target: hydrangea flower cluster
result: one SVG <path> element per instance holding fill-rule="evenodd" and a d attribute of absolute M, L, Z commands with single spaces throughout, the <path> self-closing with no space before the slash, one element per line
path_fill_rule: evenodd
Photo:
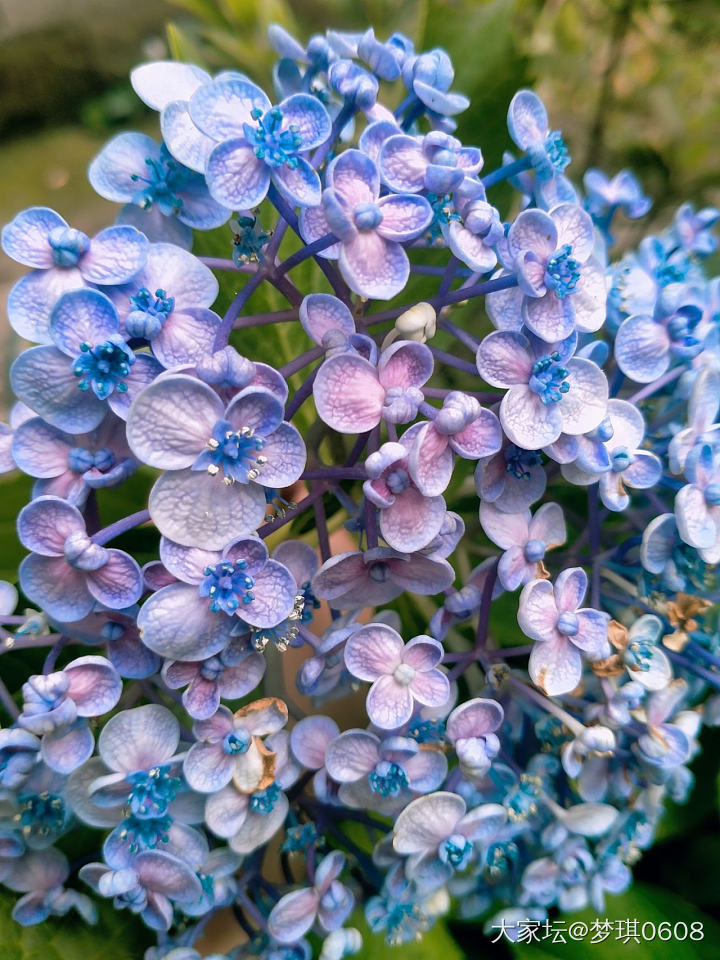
<path fill-rule="evenodd" d="M 443 50 L 416 51 L 408 37 L 328 32 L 303 44 L 274 25 L 274 97 L 243 75 L 172 62 L 145 63 L 131 74 L 135 92 L 158 114 L 162 143 L 137 132 L 116 135 L 89 166 L 90 183 L 101 196 L 121 204 L 117 224 L 90 238 L 45 207 L 23 211 L 1 231 L 4 253 L 32 269 L 9 294 L 8 321 L 29 346 L 15 359 L 10 376 L 17 403 L 0 431 L 0 469 L 34 477 L 32 497 L 17 519 L 25 557 L 15 584 L 0 583 L 0 654 L 26 650 L 37 666 L 19 691 L 0 688 L 10 724 L 0 731 L 0 882 L 20 894 L 13 915 L 23 925 L 75 910 L 93 922 L 93 893 L 139 916 L 159 937 L 147 960 L 195 959 L 208 922 L 231 906 L 240 955 L 272 960 L 336 960 L 359 950 L 358 911 L 393 944 L 413 940 L 450 909 L 494 923 L 593 905 L 631 884 L 631 866 L 651 842 L 666 800 L 687 800 L 700 727 L 720 719 L 720 583 L 720 278 L 706 280 L 701 262 L 718 247 L 712 231 L 720 212 L 683 206 L 668 229 L 612 260 L 614 217 L 640 217 L 650 205 L 632 174 L 587 171 L 583 192 L 566 177 L 570 154 L 537 95 L 522 89 L 508 106 L 508 133 L 521 156 L 486 174 L 481 149 L 455 135 L 468 100 L 454 90 L 452 61 Z M 307 349 L 278 364 L 252 332 L 273 324 L 293 324 Z M 115 492 L 138 471 L 153 485 L 135 513 L 104 523 Z M 79 825 L 96 831 L 95 859 L 73 869 L 56 843 Z M 507 180 L 520 191 L 510 208 L 496 208 L 494 187 Z M 253 295 L 269 288 L 286 307 L 254 311 Z M 226 244 L 227 257 L 203 256 L 205 231 Z"/>

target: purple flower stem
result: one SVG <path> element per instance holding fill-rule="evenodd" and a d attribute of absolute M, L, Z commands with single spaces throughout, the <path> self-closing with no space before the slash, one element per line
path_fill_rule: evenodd
<path fill-rule="evenodd" d="M 238 318 L 234 324 L 234 329 L 253 327 L 295 321 L 299 318 L 297 309 L 288 309 L 279 311 L 249 315 Z"/>
<path fill-rule="evenodd" d="M 421 402 L 418 407 L 419 412 L 424 416 L 430 419 L 434 419 L 438 413 L 438 409 L 425 402 Z"/>
<path fill-rule="evenodd" d="M 227 345 L 229 337 L 236 320 L 246 303 L 265 278 L 265 273 L 261 270 L 255 273 L 237 295 L 228 309 L 216 334 L 214 350 L 220 350 Z"/>
<path fill-rule="evenodd" d="M 226 270 L 234 272 L 238 272 L 250 274 L 255 273 L 259 268 L 258 264 L 248 264 L 237 266 L 233 260 L 225 258 L 199 256 L 198 259 L 205 265 L 212 269 Z"/>
<path fill-rule="evenodd" d="M 449 259 L 446 267 L 443 273 L 437 294 L 438 297 L 444 296 L 449 290 L 451 286 L 460 262 L 453 254 Z"/>
<path fill-rule="evenodd" d="M 448 674 L 448 679 L 451 683 L 464 673 L 465 671 L 470 665 L 478 660 L 479 651 L 473 650 L 465 653 L 462 660 L 459 660 Z"/>
<path fill-rule="evenodd" d="M 448 305 L 479 297 L 491 293 L 517 286 L 517 278 L 512 275 L 497 278 L 447 292 L 443 297 L 435 297 L 425 302 L 438 309 Z M 369 326 L 389 320 L 393 320 L 416 304 L 410 303 L 396 308 L 368 315 L 367 322 Z"/>
<path fill-rule="evenodd" d="M 0 678 L 0 701 L 13 721 L 17 720 L 20 714 L 20 711 L 10 693 L 4 682 Z"/>
<path fill-rule="evenodd" d="M 419 98 L 415 97 L 413 102 L 409 106 L 401 125 L 401 129 L 404 131 L 408 131 L 414 122 L 424 113 L 426 108 L 424 103 Z"/>
<path fill-rule="evenodd" d="M 302 474 L 301 479 L 308 481 L 327 480 L 359 479 L 363 480 L 367 479 L 367 474 L 364 467 L 332 467 L 328 466 L 321 469 L 307 470 Z"/>
<path fill-rule="evenodd" d="M 674 662 L 702 678 L 708 683 L 716 688 L 720 689 L 720 672 L 708 670 L 698 665 L 692 660 L 685 657 L 665 647 L 664 651 L 667 656 Z"/>
<path fill-rule="evenodd" d="M 334 119 L 330 133 L 326 141 L 317 148 L 310 160 L 312 166 L 316 171 L 321 166 L 331 149 L 340 136 L 343 130 L 355 113 L 355 106 L 350 102 L 345 102 L 342 107 Z"/>
<path fill-rule="evenodd" d="M 372 431 L 367 432 L 359 435 L 348 456 L 346 466 L 353 466 L 359 459 L 371 435 Z"/>
<path fill-rule="evenodd" d="M 696 641 L 693 640 L 687 645 L 686 652 L 699 656 L 709 664 L 713 666 L 717 669 L 720 669 L 720 658 L 713 655 L 700 644 Z"/>
<path fill-rule="evenodd" d="M 435 358 L 450 366 L 465 372 L 473 374 L 477 376 L 478 372 L 475 364 L 456 357 L 452 354 L 443 351 L 436 347 L 430 346 L 429 348 Z"/>
<path fill-rule="evenodd" d="M 294 308 L 298 309 L 302 302 L 303 296 L 294 283 L 286 276 L 273 273 L 268 273 L 268 280 Z"/>
<path fill-rule="evenodd" d="M 111 540 L 133 528 L 149 522 L 150 515 L 148 510 L 142 510 L 121 519 L 102 529 L 92 536 L 93 542 L 99 545 L 103 545 Z"/>
<path fill-rule="evenodd" d="M 629 403 L 635 403 L 654 394 L 680 377 L 685 370 L 685 366 L 678 366 L 667 372 L 665 374 L 627 398 Z"/>
<path fill-rule="evenodd" d="M 60 637 L 50 650 L 44 662 L 42 672 L 47 675 L 54 670 L 57 659 L 62 651 L 69 642 L 69 638 L 65 636 L 60 636 Z"/>
<path fill-rule="evenodd" d="M 59 634 L 49 634 L 38 637 L 20 637 L 14 636 L 6 631 L 1 631 L 0 634 L 3 635 L 3 641 L 0 645 L 0 655 L 13 651 L 15 651 L 52 646 L 58 639 Z"/>
<path fill-rule="evenodd" d="M 279 368 L 280 374 L 286 379 L 305 367 L 315 360 L 324 355 L 325 351 L 324 347 L 315 347 Z"/>
<path fill-rule="evenodd" d="M 388 436 L 388 439 L 393 442 L 397 442 L 398 438 L 397 425 L 390 422 L 386 424 Z"/>
<path fill-rule="evenodd" d="M 486 188 L 508 179 L 528 170 L 531 169 L 532 164 L 529 157 L 524 157 L 512 162 L 504 165 L 482 178 L 481 181 Z"/>
<path fill-rule="evenodd" d="M 282 274 L 286 273 L 305 260 L 315 256 L 318 253 L 326 249 L 337 242 L 337 237 L 332 233 L 326 235 L 311 243 L 303 247 L 290 256 L 276 267 L 276 274 Z"/>
<path fill-rule="evenodd" d="M 365 523 L 366 549 L 370 550 L 376 548 L 378 544 L 377 507 L 370 500 L 365 499 Z"/>
<path fill-rule="evenodd" d="M 267 926 L 266 919 L 258 908 L 248 896 L 242 891 L 238 891 L 236 895 L 236 900 L 240 905 L 245 913 L 257 926 L 260 930 L 267 931 Z"/>
<path fill-rule="evenodd" d="M 482 591 L 478 622 L 475 641 L 475 649 L 479 651 L 485 648 L 487 636 L 493 591 L 497 576 L 498 560 L 488 572 Z"/>
<path fill-rule="evenodd" d="M 438 276 L 442 277 L 445 273 L 445 268 L 440 266 L 417 264 L 411 264 L 411 272 L 419 275 Z M 471 275 L 471 271 L 467 268 L 461 268 L 456 270 L 456 275 L 461 276 L 468 277 Z"/>
<path fill-rule="evenodd" d="M 323 495 L 325 489 L 324 485 L 319 487 L 307 496 L 297 503 L 292 511 L 287 511 L 285 515 L 277 518 L 263 525 L 258 532 L 258 536 L 263 539 L 267 537 L 291 521 L 303 511 L 314 503 L 316 499 Z"/>
<path fill-rule="evenodd" d="M 458 327 L 446 318 L 442 318 L 438 320 L 438 327 L 444 330 L 452 335 L 475 354 L 480 343 L 478 339 L 471 334 Z"/>
<path fill-rule="evenodd" d="M 289 420 L 309 397 L 313 391 L 313 387 L 320 365 L 318 365 L 300 387 L 293 396 L 286 406 L 285 418 Z"/>
<path fill-rule="evenodd" d="M 520 701 L 524 697 L 541 707 L 545 711 L 556 717 L 573 733 L 577 736 L 585 730 L 583 724 L 573 717 L 552 700 L 511 674 L 508 680 L 520 695 Z"/>
<path fill-rule="evenodd" d="M 519 656 L 525 656 L 530 654 L 533 648 L 533 644 L 532 644 L 509 648 L 503 648 L 493 651 L 489 651 L 488 655 L 494 660 L 499 660 Z"/>
<path fill-rule="evenodd" d="M 320 552 L 323 564 L 332 556 L 331 552 L 327 522 L 322 495 L 314 501 L 313 508 Z"/>

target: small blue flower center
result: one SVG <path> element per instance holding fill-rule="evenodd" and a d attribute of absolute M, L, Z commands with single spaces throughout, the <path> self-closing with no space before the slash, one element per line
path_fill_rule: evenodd
<path fill-rule="evenodd" d="M 620 447 L 613 452 L 611 466 L 612 470 L 617 473 L 620 473 L 627 469 L 635 460 L 634 454 L 624 447 Z"/>
<path fill-rule="evenodd" d="M 207 449 L 200 454 L 192 466 L 192 470 L 206 470 L 212 477 L 222 471 L 224 475 L 224 482 L 229 485 L 235 482 L 246 483 L 257 478 L 259 474 L 259 468 L 268 460 L 259 453 L 265 445 L 265 438 L 255 433 L 253 428 L 245 426 L 235 431 L 227 420 L 221 420 L 216 423 L 211 437 L 207 444 Z"/>
<path fill-rule="evenodd" d="M 276 106 L 264 113 L 257 107 L 250 114 L 257 123 L 256 128 L 249 124 L 244 125 L 245 137 L 253 147 L 256 157 L 271 167 L 287 166 L 291 169 L 296 169 L 299 161 L 296 155 L 302 146 L 303 139 L 296 125 L 290 124 L 286 129 L 282 130 L 283 114 L 280 108 Z"/>
<path fill-rule="evenodd" d="M 149 157 L 145 159 L 146 175 L 132 174 L 130 180 L 141 185 L 131 201 L 148 211 L 155 203 L 164 216 L 175 216 L 182 212 L 183 201 L 177 194 L 186 184 L 189 178 L 189 172 L 170 157 L 164 148 L 159 159 Z"/>
<path fill-rule="evenodd" d="M 545 150 L 549 161 L 556 172 L 561 173 L 565 170 L 571 161 L 568 149 L 560 131 L 550 131 L 547 135 L 545 141 Z"/>
<path fill-rule="evenodd" d="M 256 792 L 251 795 L 249 806 L 252 811 L 261 814 L 265 815 L 272 812 L 281 794 L 281 788 L 275 783 L 273 783 L 264 790 Z"/>
<path fill-rule="evenodd" d="M 545 542 L 539 539 L 530 539 L 526 544 L 524 550 L 524 556 L 528 563 L 535 563 L 539 562 L 544 558 L 546 551 L 546 546 Z"/>
<path fill-rule="evenodd" d="M 169 764 L 156 766 L 146 771 L 139 771 L 126 775 L 126 781 L 132 786 L 128 795 L 127 806 L 130 815 L 140 819 L 156 819 L 166 816 L 169 805 L 175 797 L 181 782 L 179 778 L 171 775 Z"/>
<path fill-rule="evenodd" d="M 65 803 L 62 797 L 44 790 L 41 794 L 22 795 L 17 798 L 20 810 L 18 816 L 19 828 L 24 835 L 43 839 L 61 832 L 65 823 L 66 811 Z"/>
<path fill-rule="evenodd" d="M 569 372 L 560 362 L 562 356 L 556 351 L 551 354 L 539 358 L 533 365 L 529 382 L 530 389 L 537 394 L 545 405 L 558 402 L 562 399 L 562 395 L 569 391 L 570 385 L 567 379 Z"/>
<path fill-rule="evenodd" d="M 437 719 L 419 720 L 413 723 L 408 727 L 407 736 L 415 740 L 419 743 L 434 743 L 443 742 L 445 735 L 445 724 L 443 720 Z"/>
<path fill-rule="evenodd" d="M 134 853 L 156 848 L 159 844 L 169 842 L 169 830 L 172 823 L 170 816 L 166 815 L 161 817 L 144 819 L 133 816 L 125 818 L 119 833 L 120 839 L 127 843 L 129 852 Z"/>
<path fill-rule="evenodd" d="M 428 228 L 425 235 L 426 241 L 431 244 L 440 245 L 443 241 L 442 227 L 453 221 L 461 222 L 462 218 L 455 208 L 451 194 L 442 194 L 428 193 L 426 197 L 433 211 L 433 219 Z"/>
<path fill-rule="evenodd" d="M 378 561 L 370 565 L 368 571 L 369 578 L 376 583 L 386 583 L 391 577 L 391 567 L 386 561 Z"/>
<path fill-rule="evenodd" d="M 237 728 L 226 735 L 222 742 L 222 748 L 224 753 L 231 755 L 243 754 L 248 750 L 252 739 L 249 733 L 243 728 Z"/>
<path fill-rule="evenodd" d="M 440 860 L 454 869 L 459 870 L 466 866 L 473 852 L 473 845 L 471 841 L 461 834 L 454 834 L 440 844 L 438 852 Z"/>
<path fill-rule="evenodd" d="M 606 442 L 612 438 L 614 434 L 614 429 L 610 420 L 609 417 L 605 417 L 598 426 L 595 431 L 597 438 L 602 442 Z"/>
<path fill-rule="evenodd" d="M 250 216 L 240 216 L 230 221 L 230 227 L 233 233 L 233 244 L 232 259 L 237 266 L 241 266 L 251 262 L 258 262 L 263 248 L 268 242 L 270 238 L 264 231 L 258 219 Z"/>
<path fill-rule="evenodd" d="M 302 613 L 300 618 L 302 623 L 307 623 L 313 621 L 313 611 L 320 609 L 321 604 L 313 592 L 311 586 L 311 581 L 307 581 L 301 585 L 301 589 L 303 600 L 303 606 Z"/>
<path fill-rule="evenodd" d="M 701 343 L 694 334 L 702 318 L 702 311 L 695 306 L 689 305 L 679 309 L 670 320 L 667 325 L 667 332 L 674 346 L 681 348 L 692 348 L 697 346 Z"/>
<path fill-rule="evenodd" d="M 530 468 L 537 466 L 542 462 L 539 454 L 534 451 L 526 451 L 510 443 L 505 449 L 503 454 L 506 462 L 506 471 L 512 475 L 516 480 L 529 480 L 531 476 Z"/>
<path fill-rule="evenodd" d="M 401 467 L 396 467 L 389 473 L 385 479 L 388 488 L 392 494 L 397 495 L 403 493 L 410 485 L 410 478 L 407 470 Z"/>
<path fill-rule="evenodd" d="M 560 614 L 556 624 L 557 630 L 562 634 L 566 636 L 575 636 L 579 630 L 579 624 L 578 617 L 574 613 L 566 611 Z"/>
<path fill-rule="evenodd" d="M 354 223 L 358 230 L 365 231 L 375 230 L 383 220 L 382 212 L 378 205 L 371 202 L 358 204 L 355 208 L 353 214 Z"/>
<path fill-rule="evenodd" d="M 199 672 L 202 678 L 212 682 L 217 681 L 224 671 L 225 667 L 219 657 L 214 656 L 203 662 Z"/>
<path fill-rule="evenodd" d="M 167 318 L 174 308 L 175 301 L 173 297 L 169 297 L 164 289 L 156 289 L 154 296 L 147 288 L 141 287 L 137 293 L 129 298 L 131 309 L 126 321 L 126 330 L 129 337 L 135 337 L 147 340 L 151 340 L 160 333 Z"/>
<path fill-rule="evenodd" d="M 121 338 L 117 337 L 95 346 L 83 341 L 80 346 L 81 353 L 73 363 L 72 372 L 78 379 L 78 388 L 83 391 L 91 389 L 99 399 L 104 400 L 114 392 L 124 393 L 128 390 L 125 380 L 129 375 L 131 366 L 135 363 L 135 355 Z"/>
<path fill-rule="evenodd" d="M 315 846 L 318 840 L 318 834 L 317 829 L 314 824 L 309 822 L 301 825 L 300 824 L 287 827 L 282 850 L 288 852 L 297 852 L 307 850 L 310 846 Z"/>
<path fill-rule="evenodd" d="M 708 504 L 713 506 L 720 505 L 720 482 L 710 482 L 705 489 L 705 499 Z"/>
<path fill-rule="evenodd" d="M 103 472 L 108 470 L 115 464 L 115 457 L 111 450 L 103 448 L 94 452 L 86 448 L 80 447 L 73 447 L 68 452 L 68 465 L 71 470 L 76 473 L 81 474 L 93 468 Z"/>
<path fill-rule="evenodd" d="M 572 249 L 571 244 L 563 244 L 548 261 L 544 278 L 546 286 L 550 289 L 560 298 L 564 298 L 574 292 L 580 277 L 580 263 L 571 257 Z"/>
<path fill-rule="evenodd" d="M 410 784 L 404 768 L 396 763 L 382 760 L 376 765 L 374 770 L 367 775 L 372 791 L 379 794 L 383 797 L 396 797 Z"/>
<path fill-rule="evenodd" d="M 654 644 L 643 638 L 638 638 L 631 641 L 625 651 L 624 656 L 624 661 L 638 670 L 646 671 L 650 669 L 652 662 Z"/>
<path fill-rule="evenodd" d="M 88 250 L 90 246 L 90 241 L 87 235 L 76 229 L 60 225 L 49 232 L 48 241 L 52 251 L 53 260 L 57 266 L 67 268 L 76 266 L 80 259 Z"/>
<path fill-rule="evenodd" d="M 226 560 L 204 569 L 204 578 L 199 587 L 200 596 L 208 597 L 210 601 L 209 607 L 212 612 L 223 612 L 229 616 L 234 615 L 241 607 L 249 604 L 255 599 L 251 589 L 254 585 L 254 579 L 246 573 L 247 561 L 242 558 L 234 561 Z"/>

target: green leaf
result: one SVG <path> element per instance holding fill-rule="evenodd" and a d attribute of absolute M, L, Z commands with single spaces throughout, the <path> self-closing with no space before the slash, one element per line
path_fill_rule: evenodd
<path fill-rule="evenodd" d="M 650 885 L 637 884 L 623 896 L 607 897 L 606 908 L 599 916 L 594 910 L 589 909 L 561 917 L 556 922 L 562 921 L 566 932 L 573 923 L 583 922 L 590 927 L 587 937 L 574 941 L 565 933 L 566 943 L 552 943 L 552 938 L 512 946 L 513 956 L 521 960 L 554 959 L 559 960 L 617 960 L 619 952 L 625 960 L 717 960 L 717 945 L 720 941 L 720 925 L 715 920 L 675 894 Z M 701 924 L 702 940 L 679 939 L 659 940 L 656 931 L 662 922 L 669 923 L 672 930 L 678 922 L 686 924 L 689 932 L 691 923 Z M 641 943 L 616 939 L 618 931 L 617 921 L 637 920 Z M 597 918 L 613 920 L 615 925 L 609 937 L 600 943 L 591 943 L 593 935 L 591 925 Z M 641 934 L 645 923 L 645 937 Z"/>
<path fill-rule="evenodd" d="M 433 928 L 423 935 L 421 940 L 397 945 L 389 945 L 382 934 L 375 934 L 370 931 L 362 915 L 356 913 L 349 924 L 358 928 L 363 936 L 363 946 L 355 956 L 356 960 L 464 960 L 465 954 L 453 938 L 443 921 L 438 921 Z"/>
<path fill-rule="evenodd" d="M 0 942 L 3 960 L 141 960 L 144 950 L 153 942 L 152 934 L 129 913 L 116 911 L 109 902 L 99 903 L 99 919 L 96 926 L 90 926 L 74 913 L 59 919 L 53 919 L 31 927 L 22 927 L 12 919 L 11 912 L 17 897 L 4 893 L 0 897 Z"/>

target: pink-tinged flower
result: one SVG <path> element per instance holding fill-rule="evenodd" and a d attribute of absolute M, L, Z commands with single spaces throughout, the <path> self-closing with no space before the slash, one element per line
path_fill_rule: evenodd
<path fill-rule="evenodd" d="M 203 793 L 214 793 L 232 781 L 240 792 L 249 794 L 267 787 L 275 780 L 275 754 L 265 746 L 262 738 L 281 730 L 287 722 L 288 715 L 286 703 L 276 698 L 264 698 L 247 705 L 234 714 L 222 705 L 210 720 L 197 721 L 192 727 L 198 742 L 191 747 L 184 761 L 183 769 L 186 780 L 193 790 Z"/>
<path fill-rule="evenodd" d="M 221 699 L 238 699 L 253 691 L 261 681 L 265 671 L 265 659 L 261 654 L 247 649 L 245 639 L 238 638 L 231 641 L 220 653 L 205 660 L 188 662 L 168 660 L 162 668 L 162 677 L 166 685 L 172 689 L 186 688 L 182 695 L 182 702 L 188 712 L 195 720 L 207 720 L 217 711 Z"/>
<path fill-rule="evenodd" d="M 422 869 L 436 867 L 445 873 L 445 879 L 456 870 L 462 870 L 476 853 L 476 847 L 485 846 L 499 831 L 506 821 L 507 813 L 502 805 L 491 803 L 482 805 L 467 812 L 465 800 L 457 794 L 441 791 L 413 800 L 398 817 L 393 828 L 393 845 L 396 852 L 408 858 L 407 871 L 410 876 Z"/>
<path fill-rule="evenodd" d="M 444 492 L 451 479 L 455 455 L 466 459 L 475 460 L 493 455 L 501 449 L 502 433 L 496 414 L 483 408 L 475 398 L 459 391 L 453 391 L 445 397 L 442 408 L 432 421 L 414 426 L 404 435 L 404 439 L 410 436 L 414 439 L 409 461 L 411 476 L 420 491 L 426 496 L 436 496 Z"/>
<path fill-rule="evenodd" d="M 581 651 L 590 661 L 602 659 L 609 654 L 608 632 L 609 614 L 589 608 L 579 608 L 584 598 L 588 584 L 587 576 L 582 568 L 576 567 L 563 571 L 557 578 L 554 585 L 547 579 L 533 580 L 524 587 L 520 597 L 518 612 L 518 623 L 525 634 L 536 642 L 530 655 L 529 670 L 533 682 L 551 696 L 570 692 L 579 684 L 582 674 Z"/>
<path fill-rule="evenodd" d="M 123 609 L 136 603 L 142 593 L 142 577 L 136 561 L 123 551 L 106 548 L 94 542 L 86 531 L 84 518 L 77 508 L 57 497 L 39 497 L 27 505 L 18 516 L 18 534 L 23 545 L 33 552 L 22 561 L 19 573 L 21 587 L 28 598 L 39 605 L 52 617 L 69 622 L 81 620 L 99 603 L 113 609 Z"/>
<path fill-rule="evenodd" d="M 374 623 L 360 629 L 348 639 L 345 649 L 345 662 L 350 673 L 358 679 L 372 682 L 366 701 L 367 714 L 373 724 L 384 730 L 394 730 L 406 723 L 412 715 L 416 702 L 431 707 L 442 707 L 450 697 L 450 686 L 446 675 L 438 667 L 444 652 L 441 644 L 430 636 L 421 635 L 404 644 L 402 637 L 393 629 L 383 624 Z"/>
<path fill-rule="evenodd" d="M 456 707 L 449 715 L 446 726 L 446 735 L 454 747 L 463 773 L 470 777 L 483 777 L 500 750 L 500 742 L 495 732 L 501 725 L 504 715 L 503 707 L 497 702 L 489 699 L 475 698 Z"/>
<path fill-rule="evenodd" d="M 487 383 L 507 390 L 500 407 L 500 420 L 506 434 L 514 444 L 528 450 L 537 450 L 555 442 L 562 432 L 572 435 L 584 434 L 599 425 L 607 411 L 608 385 L 604 373 L 593 361 L 572 356 L 576 343 L 574 335 L 558 343 L 548 344 L 532 336 L 510 331 L 496 331 L 485 337 L 478 348 L 476 362 L 481 376 Z"/>
<path fill-rule="evenodd" d="M 19 726 L 41 738 L 42 757 L 50 768 L 61 773 L 68 774 L 85 762 L 92 754 L 95 740 L 87 719 L 100 716 L 110 711 L 117 703 L 122 692 L 122 681 L 111 663 L 99 656 L 83 656 L 69 663 L 62 671 L 32 676 L 23 686 L 23 710 L 18 719 Z"/>
<path fill-rule="evenodd" d="M 364 552 L 354 551 L 335 555 L 325 562 L 313 579 L 313 591 L 319 598 L 328 600 L 335 609 L 354 609 L 367 606 L 377 606 L 396 598 L 405 591 L 422 595 L 430 595 L 439 593 L 450 586 L 454 579 L 454 572 L 450 564 L 436 556 L 428 556 L 421 552 L 403 554 L 390 548 L 378 547 Z"/>
<path fill-rule="evenodd" d="M 408 463 L 413 444 L 406 433 L 399 442 L 388 442 L 366 458 L 365 466 L 369 479 L 364 482 L 363 489 L 366 498 L 380 510 L 380 530 L 383 537 L 392 548 L 406 553 L 423 548 L 440 532 L 446 513 L 446 505 L 442 495 L 426 496 L 420 491 L 411 478 Z"/>
<path fill-rule="evenodd" d="M 438 788 L 447 775 L 447 761 L 442 751 L 426 745 L 420 746 L 417 741 L 409 737 L 394 735 L 381 739 L 372 732 L 358 729 L 343 732 L 328 744 L 324 762 L 329 776 L 340 784 L 339 799 L 348 806 L 363 809 L 375 809 L 384 813 L 396 813 L 411 799 L 413 793 L 427 793 Z"/>
<path fill-rule="evenodd" d="M 423 396 L 421 389 L 433 373 L 433 357 L 427 345 L 412 341 L 397 341 L 383 351 L 377 365 L 354 352 L 347 352 L 329 357 L 320 368 L 313 387 L 314 400 L 319 415 L 324 422 L 341 433 L 356 434 L 371 430 L 383 420 L 393 423 L 407 423 L 415 417 Z"/>
<path fill-rule="evenodd" d="M 675 518 L 680 536 L 683 541 L 698 550 L 701 558 L 705 563 L 714 564 L 720 561 L 720 483 L 719 479 L 720 459 L 709 444 L 704 444 L 687 458 L 685 465 L 685 474 L 689 482 L 677 493 L 675 500 Z"/>
<path fill-rule="evenodd" d="M 305 207 L 300 213 L 300 231 L 307 244 L 333 233 L 340 241 L 321 252 L 324 256 L 338 259 L 343 276 L 352 290 L 361 296 L 389 300 L 403 289 L 409 277 L 409 259 L 401 244 L 419 237 L 432 221 L 433 213 L 427 199 L 415 194 L 390 194 L 380 198 L 380 176 L 372 159 L 358 150 L 350 149 L 343 152 L 330 163 L 326 175 L 326 187 L 322 195 L 322 205 Z"/>
<path fill-rule="evenodd" d="M 529 509 L 517 514 L 503 513 L 491 503 L 482 502 L 480 506 L 480 521 L 487 536 L 505 551 L 498 562 L 498 578 L 505 590 L 514 590 L 536 578 L 546 578 L 550 576 L 542 563 L 547 551 L 566 542 L 567 533 L 562 508 L 556 503 L 544 503 L 532 517 Z"/>
<path fill-rule="evenodd" d="M 334 851 L 324 858 L 316 868 L 313 887 L 296 890 L 282 897 L 273 908 L 268 918 L 268 929 L 272 936 L 281 943 L 290 944 L 295 942 L 311 929 L 316 919 L 325 932 L 340 928 L 352 911 L 354 904 L 354 896 L 338 879 L 345 866 L 345 855 L 338 851 Z"/>

